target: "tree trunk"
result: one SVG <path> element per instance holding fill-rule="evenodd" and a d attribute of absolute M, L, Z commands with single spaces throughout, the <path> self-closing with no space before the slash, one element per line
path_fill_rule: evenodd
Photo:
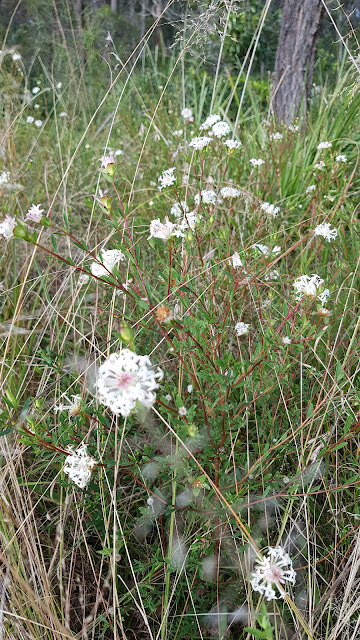
<path fill-rule="evenodd" d="M 111 10 L 116 13 L 118 12 L 118 0 L 111 0 Z"/>
<path fill-rule="evenodd" d="M 302 101 L 305 110 L 310 95 L 317 42 L 323 7 L 321 0 L 285 0 L 283 10 L 281 27 L 276 55 L 272 91 L 272 105 L 277 119 L 288 124 L 297 116 Z"/>

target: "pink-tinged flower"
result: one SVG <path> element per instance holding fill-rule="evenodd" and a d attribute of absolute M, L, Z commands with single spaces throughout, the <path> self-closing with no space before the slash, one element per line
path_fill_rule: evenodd
<path fill-rule="evenodd" d="M 179 231 L 178 225 L 177 225 L 169 221 L 169 217 L 165 217 L 165 222 L 161 222 L 160 219 L 155 219 L 151 221 L 149 231 L 150 231 L 150 235 L 148 239 L 153 238 L 151 237 L 162 239 L 165 243 L 169 240 L 171 236 L 178 235 L 174 232 Z"/>
<path fill-rule="evenodd" d="M 101 166 L 106 168 L 109 164 L 115 164 L 115 160 L 113 154 L 111 154 L 107 156 L 105 155 L 98 159 L 102 162 Z"/>
<path fill-rule="evenodd" d="M 265 597 L 268 601 L 285 596 L 282 587 L 287 583 L 295 585 L 296 576 L 290 556 L 280 547 L 273 548 L 269 547 L 267 556 L 257 559 L 255 569 L 251 576 L 251 585 L 253 589 Z M 278 587 L 276 591 L 274 587 Z"/>
<path fill-rule="evenodd" d="M 234 269 L 235 269 L 244 265 L 243 264 L 238 252 L 235 252 L 230 258 L 228 261 L 228 264 L 232 265 Z"/>
<path fill-rule="evenodd" d="M 115 171 L 115 160 L 112 152 L 111 154 L 107 156 L 105 155 L 98 159 L 102 162 L 101 167 L 105 167 L 105 173 L 106 173 L 112 178 L 114 177 Z"/>
<path fill-rule="evenodd" d="M 159 368 L 155 371 L 148 356 L 140 356 L 126 348 L 119 353 L 111 354 L 107 360 L 100 366 L 96 384 L 99 401 L 109 408 L 116 415 L 129 416 L 139 404 L 149 409 L 155 402 L 158 383 L 163 377 L 163 372 Z"/>
<path fill-rule="evenodd" d="M 189 108 L 184 108 L 181 112 L 181 116 L 185 119 L 183 120 L 188 120 L 192 119 L 193 113 L 192 115 L 192 110 Z"/>
<path fill-rule="evenodd" d="M 2 236 L 6 239 L 10 239 L 14 234 L 13 233 L 17 223 L 15 217 L 12 217 L 8 215 L 6 215 L 4 219 L 0 224 L 0 236 Z"/>
<path fill-rule="evenodd" d="M 36 205 L 32 204 L 32 205 L 28 211 L 25 220 L 31 220 L 32 222 L 39 223 L 43 217 L 42 214 L 44 210 L 40 208 L 42 206 L 40 204 Z"/>

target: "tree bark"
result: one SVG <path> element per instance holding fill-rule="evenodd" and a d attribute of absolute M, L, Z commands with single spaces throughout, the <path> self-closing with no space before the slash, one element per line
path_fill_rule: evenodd
<path fill-rule="evenodd" d="M 317 42 L 320 26 L 323 7 L 321 0 L 285 0 L 283 9 L 282 20 L 276 55 L 272 91 L 272 106 L 278 120 L 289 124 L 298 114 L 301 103 L 303 103 L 303 108 L 306 109 L 311 89 Z"/>
<path fill-rule="evenodd" d="M 118 12 L 118 0 L 111 0 L 111 10 L 116 13 Z"/>

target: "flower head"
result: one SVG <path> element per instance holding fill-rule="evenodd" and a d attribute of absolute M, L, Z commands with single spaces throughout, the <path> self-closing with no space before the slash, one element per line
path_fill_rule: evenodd
<path fill-rule="evenodd" d="M 250 248 L 254 248 L 258 250 L 261 254 L 266 255 L 269 253 L 269 249 L 267 246 L 260 243 L 256 243 Z"/>
<path fill-rule="evenodd" d="M 234 197 L 239 197 L 241 194 L 240 190 L 230 187 L 223 187 L 220 191 L 220 195 L 225 199 L 236 198 Z"/>
<path fill-rule="evenodd" d="M 270 202 L 265 202 L 260 205 L 260 209 L 269 215 L 275 218 L 278 214 L 280 212 L 280 208 L 269 203 Z"/>
<path fill-rule="evenodd" d="M 159 367 L 155 373 L 148 356 L 140 356 L 126 348 L 119 353 L 114 353 L 100 366 L 96 384 L 99 401 L 109 407 L 114 414 L 126 417 L 135 409 L 137 402 L 149 409 L 153 405 L 156 399 L 155 391 L 158 387 L 157 381 L 162 379 L 163 373 Z"/>
<path fill-rule="evenodd" d="M 337 229 L 335 228 L 331 229 L 331 225 L 332 224 L 324 222 L 317 226 L 314 230 L 314 235 L 323 237 L 329 242 L 333 239 L 337 237 L 338 233 Z"/>
<path fill-rule="evenodd" d="M 185 417 L 187 413 L 187 409 L 183 406 L 179 408 L 178 411 L 179 416 L 184 417 Z"/>
<path fill-rule="evenodd" d="M 13 53 L 12 57 L 13 61 L 17 61 L 21 60 L 21 55 L 18 53 Z"/>
<path fill-rule="evenodd" d="M 248 333 L 249 332 L 250 324 L 247 324 L 243 322 L 239 322 L 235 325 L 235 329 L 237 336 L 242 336 Z"/>
<path fill-rule="evenodd" d="M 95 276 L 99 277 L 106 276 L 110 276 L 109 272 L 112 272 L 114 266 L 125 259 L 125 256 L 121 250 L 107 250 L 101 252 L 101 262 L 93 262 L 91 265 L 91 273 Z"/>
<path fill-rule="evenodd" d="M 205 136 L 201 136 L 199 137 L 195 137 L 190 141 L 189 146 L 195 149 L 196 150 L 201 151 L 206 147 L 207 147 L 212 140 L 210 137 Z"/>
<path fill-rule="evenodd" d="M 80 287 L 88 283 L 89 281 L 89 276 L 85 273 L 84 273 L 80 275 L 78 281 L 78 286 Z"/>
<path fill-rule="evenodd" d="M 238 253 L 236 251 L 230 258 L 228 262 L 229 262 L 229 264 L 233 266 L 234 269 L 238 267 L 244 266 L 243 265 L 243 264 Z"/>
<path fill-rule="evenodd" d="M 183 217 L 184 213 L 188 213 L 189 211 L 189 207 L 185 201 L 181 201 L 181 203 L 176 202 L 171 208 L 170 212 L 173 216 L 178 218 Z"/>
<path fill-rule="evenodd" d="M 282 343 L 285 345 L 287 345 L 291 344 L 291 339 L 287 336 L 283 336 L 282 339 Z"/>
<path fill-rule="evenodd" d="M 330 148 L 332 147 L 332 143 L 328 141 L 324 141 L 324 142 L 319 143 L 317 147 L 318 150 L 322 150 L 325 149 Z"/>
<path fill-rule="evenodd" d="M 97 465 L 96 460 L 87 454 L 87 445 L 83 443 L 75 452 L 72 447 L 67 448 L 70 454 L 67 458 L 64 465 L 63 470 L 78 487 L 84 489 L 90 480 L 93 468 Z"/>
<path fill-rule="evenodd" d="M 43 126 L 43 122 L 40 120 L 35 120 L 34 125 L 35 123 L 35 126 L 39 128 Z"/>
<path fill-rule="evenodd" d="M 6 184 L 10 182 L 10 177 L 11 179 L 10 172 L 5 170 L 0 173 L 0 187 L 2 184 Z"/>
<path fill-rule="evenodd" d="M 43 217 L 42 214 L 44 210 L 40 208 L 42 206 L 40 204 L 36 205 L 32 204 L 27 213 L 25 220 L 30 220 L 36 223 L 39 223 Z"/>
<path fill-rule="evenodd" d="M 266 162 L 263 159 L 259 158 L 260 159 L 251 158 L 249 162 L 251 163 L 253 167 L 258 167 L 264 164 Z"/>
<path fill-rule="evenodd" d="M 173 236 L 176 235 L 176 230 L 178 230 L 178 226 L 170 221 L 168 217 L 166 217 L 165 222 L 161 222 L 160 219 L 155 219 L 151 221 L 149 230 L 150 234 L 149 239 L 153 237 L 158 238 L 166 242 Z"/>
<path fill-rule="evenodd" d="M 242 145 L 242 143 L 241 142 L 234 139 L 228 139 L 224 141 L 225 146 L 227 146 L 229 150 L 235 150 L 239 149 Z"/>
<path fill-rule="evenodd" d="M 175 167 L 165 169 L 161 175 L 158 179 L 158 181 L 160 184 L 158 187 L 159 191 L 175 183 L 176 179 L 175 174 L 174 176 L 175 168 Z"/>
<path fill-rule="evenodd" d="M 103 157 L 99 158 L 99 161 L 101 161 L 101 166 L 105 168 L 109 165 L 115 164 L 115 160 L 113 154 L 111 153 L 112 154 L 101 156 Z"/>
<path fill-rule="evenodd" d="M 230 126 L 224 121 L 219 121 L 213 125 L 212 128 L 213 135 L 218 138 L 221 138 L 229 134 L 231 130 Z"/>
<path fill-rule="evenodd" d="M 297 294 L 297 299 L 300 300 L 304 297 L 311 298 L 319 298 L 318 289 L 324 284 L 324 280 L 316 274 L 312 274 L 311 276 L 306 275 L 302 275 L 294 281 L 293 285 Z M 328 297 L 329 293 L 325 296 Z"/>
<path fill-rule="evenodd" d="M 16 226 L 16 221 L 15 217 L 12 217 L 8 215 L 6 215 L 4 219 L 0 224 L 0 236 L 2 236 L 6 239 L 10 239 L 14 234 L 13 233 L 14 229 Z"/>
<path fill-rule="evenodd" d="M 26 119 L 26 123 L 30 124 L 34 122 L 34 117 L 30 115 L 28 115 Z"/>
<path fill-rule="evenodd" d="M 316 185 L 314 184 L 310 185 L 309 185 L 306 190 L 306 194 L 309 194 L 316 190 Z"/>
<path fill-rule="evenodd" d="M 208 117 L 200 126 L 200 130 L 207 130 L 214 126 L 213 125 L 219 121 L 220 121 L 220 116 L 216 114 L 208 116 Z"/>
<path fill-rule="evenodd" d="M 181 110 L 181 115 L 184 119 L 185 120 L 190 120 L 193 116 L 192 110 L 189 108 L 185 108 Z"/>
<path fill-rule="evenodd" d="M 70 400 L 65 394 L 64 397 L 67 400 L 68 404 L 64 404 L 60 403 L 54 407 L 54 411 L 57 412 L 68 411 L 69 417 L 76 417 L 80 413 L 81 409 L 81 395 L 72 395 Z"/>
<path fill-rule="evenodd" d="M 267 555 L 257 559 L 254 572 L 252 573 L 250 582 L 253 589 L 265 597 L 269 601 L 277 598 L 280 591 L 280 597 L 283 596 L 283 591 L 278 587 L 285 585 L 287 582 L 293 585 L 295 584 L 296 576 L 290 556 L 280 547 L 269 547 Z M 278 588 L 277 592 L 274 587 Z"/>
<path fill-rule="evenodd" d="M 181 233 L 178 232 L 174 233 L 174 235 L 181 236 L 183 235 L 182 232 L 187 230 L 189 228 L 192 230 L 194 230 L 196 224 L 202 217 L 201 215 L 196 212 L 198 211 L 193 211 L 185 214 L 183 218 L 178 226 L 179 231 L 181 231 Z"/>
<path fill-rule="evenodd" d="M 336 155 L 335 160 L 338 162 L 346 163 L 347 162 L 347 158 L 346 155 L 342 154 L 337 156 Z"/>
<path fill-rule="evenodd" d="M 197 206 L 200 204 L 200 200 L 205 204 L 215 204 L 217 200 L 217 196 L 215 192 L 212 190 L 203 190 L 200 197 L 200 194 L 196 194 L 194 199 Z"/>
<path fill-rule="evenodd" d="M 33 86 L 32 93 L 34 95 L 35 95 L 39 93 L 41 89 L 39 88 L 41 87 L 36 86 L 34 88 Z"/>
<path fill-rule="evenodd" d="M 269 137 L 270 137 L 271 140 L 279 141 L 282 140 L 283 136 L 280 132 L 274 132 L 276 133 L 271 133 Z"/>

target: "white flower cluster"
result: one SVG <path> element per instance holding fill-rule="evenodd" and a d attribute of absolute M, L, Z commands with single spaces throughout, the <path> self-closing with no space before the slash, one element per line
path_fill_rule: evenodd
<path fill-rule="evenodd" d="M 215 124 L 221 120 L 220 116 L 216 114 L 207 117 L 205 121 L 200 125 L 200 130 L 208 130 L 212 128 Z"/>
<path fill-rule="evenodd" d="M 259 158 L 260 159 L 251 158 L 249 162 L 254 167 L 258 167 L 264 164 L 266 162 L 263 159 Z"/>
<path fill-rule="evenodd" d="M 174 184 L 176 180 L 176 176 L 174 175 L 175 169 L 175 167 L 165 169 L 162 174 L 158 179 L 158 181 L 160 184 L 158 187 L 159 191 L 165 188 Z"/>
<path fill-rule="evenodd" d="M 166 217 L 163 223 L 159 218 L 151 221 L 149 231 L 150 231 L 150 235 L 148 239 L 153 238 L 157 238 L 162 240 L 166 242 L 173 236 L 178 235 L 178 226 L 170 221 L 168 217 Z"/>
<path fill-rule="evenodd" d="M 231 129 L 229 125 L 224 121 L 219 121 L 213 125 L 212 130 L 213 135 L 218 138 L 221 138 L 228 135 L 230 133 Z"/>
<path fill-rule="evenodd" d="M 271 133 L 269 137 L 270 137 L 271 140 L 279 141 L 282 140 L 283 136 L 280 132 L 274 132 L 276 133 Z"/>
<path fill-rule="evenodd" d="M 234 269 L 243 266 L 242 260 L 237 252 L 235 252 L 230 258 L 228 262 L 228 264 L 233 266 Z"/>
<path fill-rule="evenodd" d="M 342 154 L 337 156 L 336 155 L 335 160 L 338 162 L 346 163 L 347 162 L 347 158 L 346 155 Z"/>
<path fill-rule="evenodd" d="M 92 470 L 97 464 L 96 460 L 87 454 L 87 445 L 83 443 L 75 452 L 72 447 L 67 448 L 70 454 L 67 458 L 64 465 L 63 470 L 78 487 L 82 489 L 87 485 L 91 478 Z"/>
<path fill-rule="evenodd" d="M 260 243 L 254 243 L 251 248 L 254 248 L 264 255 L 268 255 L 270 252 L 276 254 L 280 253 L 281 249 L 281 247 L 277 245 L 276 244 L 272 250 L 271 251 L 269 247 Z"/>
<path fill-rule="evenodd" d="M 240 196 L 241 194 L 240 190 L 230 187 L 223 187 L 220 191 L 220 195 L 225 199 L 235 198 Z"/>
<path fill-rule="evenodd" d="M 172 207 L 171 206 L 170 212 L 174 217 L 179 218 L 183 216 L 184 214 L 189 212 L 189 207 L 185 201 L 181 201 L 181 203 L 176 202 Z"/>
<path fill-rule="evenodd" d="M 137 402 L 149 409 L 156 400 L 155 390 L 159 387 L 157 381 L 163 379 L 163 373 L 159 367 L 155 373 L 148 356 L 140 356 L 127 349 L 123 349 L 120 353 L 111 355 L 99 368 L 96 385 L 99 401 L 109 407 L 114 414 L 126 417 L 135 409 Z"/>
<path fill-rule="evenodd" d="M 273 281 L 277 281 L 279 278 L 279 274 L 278 270 L 274 269 L 275 270 L 271 270 L 266 274 L 264 275 L 264 279 L 266 282 Z"/>
<path fill-rule="evenodd" d="M 327 149 L 332 147 L 332 143 L 328 141 L 325 141 L 318 144 L 317 149 L 320 150 Z"/>
<path fill-rule="evenodd" d="M 201 200 L 204 204 L 215 204 L 217 200 L 217 196 L 215 192 L 212 190 L 203 190 L 201 193 L 201 197 L 199 193 L 195 195 L 194 199 L 196 206 L 199 206 Z"/>
<path fill-rule="evenodd" d="M 302 275 L 294 281 L 293 286 L 297 294 L 297 299 L 300 300 L 304 297 L 313 298 L 317 298 L 322 304 L 322 305 L 326 304 L 327 300 L 330 295 L 329 289 L 325 289 L 322 293 L 318 294 L 318 289 L 324 284 L 324 280 L 316 274 L 312 274 L 311 276 L 306 275 Z"/>
<path fill-rule="evenodd" d="M 67 401 L 68 404 L 61 403 L 53 408 L 55 412 L 67 411 L 70 417 L 75 417 L 80 413 L 81 409 L 81 395 L 72 395 L 70 400 L 66 394 L 64 397 Z"/>
<path fill-rule="evenodd" d="M 181 115 L 186 122 L 186 120 L 190 120 L 193 118 L 193 114 L 191 109 L 189 108 L 185 108 L 181 110 Z"/>
<path fill-rule="evenodd" d="M 316 189 L 316 185 L 314 184 L 310 185 L 309 185 L 306 190 L 306 194 L 309 194 L 315 191 Z"/>
<path fill-rule="evenodd" d="M 101 252 L 101 262 L 93 262 L 91 265 L 91 273 L 95 276 L 100 277 L 105 276 L 109 276 L 113 269 L 115 265 L 121 261 L 125 260 L 125 256 L 121 250 L 107 250 Z"/>
<path fill-rule="evenodd" d="M 8 215 L 6 215 L 4 219 L 0 224 L 0 236 L 2 236 L 6 239 L 10 239 L 13 235 L 14 229 L 16 226 L 16 221 L 15 217 L 12 217 Z"/>
<path fill-rule="evenodd" d="M 280 208 L 273 205 L 268 202 L 264 202 L 260 205 L 260 209 L 269 215 L 275 218 L 278 214 L 280 212 Z"/>
<path fill-rule="evenodd" d="M 235 150 L 239 149 L 242 145 L 242 143 L 241 142 L 234 139 L 228 139 L 224 141 L 225 146 L 227 146 L 229 150 Z"/>
<path fill-rule="evenodd" d="M 201 136 L 199 137 L 195 137 L 190 141 L 189 146 L 193 148 L 198 151 L 202 151 L 203 149 L 209 145 L 212 140 L 210 137 L 205 136 Z"/>
<path fill-rule="evenodd" d="M 249 331 L 250 325 L 240 321 L 241 322 L 236 323 L 235 328 L 236 333 L 239 337 L 244 335 L 248 333 Z"/>
<path fill-rule="evenodd" d="M 314 169 L 319 170 L 321 170 L 325 168 L 326 166 L 325 162 L 322 159 L 319 163 L 315 163 L 314 165 Z"/>
<path fill-rule="evenodd" d="M 0 173 L 0 186 L 4 184 L 8 184 L 9 183 L 11 178 L 10 173 L 10 172 L 5 170 Z"/>
<path fill-rule="evenodd" d="M 41 206 L 40 204 L 36 205 L 32 204 L 27 213 L 25 220 L 29 220 L 33 222 L 38 223 L 41 221 L 44 210 L 40 208 Z"/>
<path fill-rule="evenodd" d="M 318 225 L 314 230 L 314 235 L 323 237 L 329 242 L 337 237 L 338 233 L 337 229 L 335 228 L 331 228 L 331 224 L 326 222 Z"/>
<path fill-rule="evenodd" d="M 255 569 L 251 576 L 250 582 L 253 590 L 261 594 L 269 601 L 277 598 L 280 591 L 280 597 L 283 597 L 283 592 L 279 589 L 279 585 L 285 585 L 286 583 L 295 584 L 296 576 L 290 556 L 280 547 L 269 547 L 267 555 L 257 559 Z M 274 587 L 278 588 L 277 592 Z"/>
<path fill-rule="evenodd" d="M 200 131 L 209 131 L 209 135 L 212 135 L 218 138 L 221 138 L 228 135 L 230 133 L 231 129 L 227 122 L 221 120 L 220 116 L 218 114 L 214 114 L 209 116 L 200 126 Z"/>

